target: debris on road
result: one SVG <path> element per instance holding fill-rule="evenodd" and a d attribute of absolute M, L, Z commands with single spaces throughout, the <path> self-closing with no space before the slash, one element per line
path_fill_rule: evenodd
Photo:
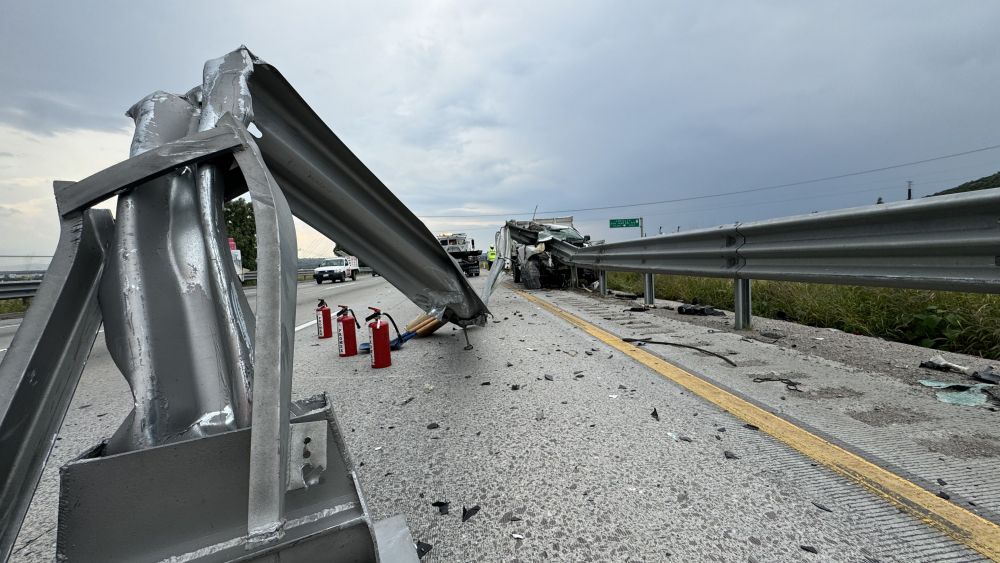
<path fill-rule="evenodd" d="M 516 540 L 523 540 L 524 538 L 525 537 L 521 534 L 516 533 L 512 533 L 512 538 Z"/>
<path fill-rule="evenodd" d="M 512 362 L 508 361 L 507 363 L 506 361 L 506 366 L 508 367 L 512 367 L 515 365 Z"/>
<path fill-rule="evenodd" d="M 969 375 L 974 379 L 987 383 L 996 384 L 1000 384 L 1000 373 L 994 371 L 993 366 L 986 366 L 977 370 L 973 370 Z"/>
<path fill-rule="evenodd" d="M 812 504 L 817 508 L 823 511 L 832 513 L 834 511 L 822 504 L 815 501 L 811 501 Z"/>
<path fill-rule="evenodd" d="M 491 385 L 491 382 L 487 381 L 480 383 L 481 386 L 487 386 Z"/>
<path fill-rule="evenodd" d="M 654 420 L 659 421 L 660 419 L 659 415 L 655 406 L 651 414 L 651 415 Z"/>
<path fill-rule="evenodd" d="M 479 512 L 481 507 L 479 505 L 475 505 L 470 508 L 463 506 L 462 523 L 467 521 L 474 516 Z"/>
<path fill-rule="evenodd" d="M 626 337 L 621 340 L 627 343 L 633 343 L 637 346 L 648 344 L 657 344 L 692 349 L 721 359 L 734 367 L 738 367 L 736 363 L 730 359 L 722 355 L 697 346 L 673 342 L 663 341 L 655 341 L 649 338 L 645 338 L 639 339 Z"/>
<path fill-rule="evenodd" d="M 803 392 L 798 387 L 802 382 L 797 382 L 787 378 L 768 376 L 758 376 L 753 378 L 753 383 L 772 382 L 780 382 L 785 384 L 787 390 L 795 392 Z"/>
<path fill-rule="evenodd" d="M 996 384 L 1000 384 L 1000 374 L 990 365 L 977 368 L 963 366 L 947 361 L 940 355 L 936 355 L 929 359 L 920 363 L 918 367 L 947 372 L 952 372 L 964 374 L 985 383 Z"/>
<path fill-rule="evenodd" d="M 723 312 L 715 309 L 714 307 L 703 305 L 679 305 L 676 310 L 679 314 L 684 315 L 709 316 L 725 316 Z"/>
<path fill-rule="evenodd" d="M 947 361 L 940 355 L 935 355 L 928 360 L 924 361 L 919 364 L 919 367 L 940 371 L 962 373 L 966 373 L 970 369 L 967 367 L 958 365 Z"/>
<path fill-rule="evenodd" d="M 409 397 L 400 404 L 400 406 L 404 406 L 408 404 L 414 400 L 416 398 L 414 397 Z"/>
<path fill-rule="evenodd" d="M 681 436 L 680 435 L 679 440 L 684 442 L 691 443 L 693 442 L 693 439 L 687 436 Z"/>
<path fill-rule="evenodd" d="M 516 391 L 520 389 L 522 387 L 518 384 L 512 384 L 510 388 L 511 388 L 512 391 Z"/>
<path fill-rule="evenodd" d="M 436 501 L 431 504 L 435 507 L 438 508 L 441 515 L 445 515 L 449 514 L 449 508 L 450 502 L 446 501 Z"/>
<path fill-rule="evenodd" d="M 800 545 L 800 548 L 805 551 L 815 554 L 818 554 L 818 549 L 815 547 L 807 545 Z"/>
<path fill-rule="evenodd" d="M 417 541 L 416 545 L 417 555 L 418 559 L 422 559 L 426 554 L 430 552 L 433 546 L 431 544 L 420 541 Z"/>
<path fill-rule="evenodd" d="M 616 399 L 620 396 L 616 394 L 611 394 L 613 395 L 609 395 L 609 398 L 614 399 Z"/>
<path fill-rule="evenodd" d="M 995 385 L 984 383 L 968 384 L 927 380 L 919 380 L 919 383 L 924 386 L 940 390 L 936 395 L 938 400 L 945 403 L 963 406 L 980 406 L 984 404 L 990 396 L 984 391 L 993 387 Z"/>
<path fill-rule="evenodd" d="M 548 373 L 544 374 L 544 379 L 548 381 L 555 381 L 555 377 L 553 374 L 549 374 Z"/>
<path fill-rule="evenodd" d="M 743 427 L 753 431 L 759 431 L 759 427 L 755 425 L 748 423 L 747 423 L 743 425 Z"/>
<path fill-rule="evenodd" d="M 727 450 L 725 451 L 724 452 L 724 458 L 727 459 L 739 459 L 741 458 L 732 452 Z"/>
<path fill-rule="evenodd" d="M 436 423 L 432 423 L 428 424 L 426 428 L 429 430 L 432 430 L 437 429 L 440 427 L 438 423 L 434 422 Z"/>

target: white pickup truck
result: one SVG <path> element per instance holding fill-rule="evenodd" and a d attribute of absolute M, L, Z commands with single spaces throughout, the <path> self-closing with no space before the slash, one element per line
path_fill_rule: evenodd
<path fill-rule="evenodd" d="M 345 257 L 338 257 L 325 260 L 314 270 L 314 278 L 317 284 L 322 284 L 324 280 L 330 280 L 331 282 L 351 280 L 356 280 L 359 267 L 357 258 L 353 256 L 347 256 Z"/>

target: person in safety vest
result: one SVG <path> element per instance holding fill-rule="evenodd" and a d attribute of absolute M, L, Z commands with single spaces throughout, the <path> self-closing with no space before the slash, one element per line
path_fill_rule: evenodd
<path fill-rule="evenodd" d="M 487 251 L 487 255 L 488 269 L 491 269 L 493 264 L 496 259 L 496 252 L 495 247 L 491 245 Z"/>

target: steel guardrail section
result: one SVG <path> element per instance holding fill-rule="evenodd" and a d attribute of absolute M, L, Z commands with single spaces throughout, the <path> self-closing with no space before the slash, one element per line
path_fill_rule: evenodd
<path fill-rule="evenodd" d="M 745 261 L 737 274 L 740 278 L 956 291 L 995 293 L 1000 291 L 1000 188 L 943 196 L 741 224 L 737 229 L 745 240 L 737 251 Z"/>
<path fill-rule="evenodd" d="M 684 233 L 655 236 L 582 248 L 565 259 L 570 263 L 604 270 L 731 278 L 993 293 L 1000 291 L 1000 188 L 981 191 L 760 221 L 727 225 Z"/>
<path fill-rule="evenodd" d="M 443 319 L 462 326 L 485 324 L 487 307 L 472 288 L 460 268 L 443 249 L 429 230 L 333 132 L 273 66 L 255 58 L 254 70 L 248 79 L 254 110 L 254 123 L 263 135 L 257 141 L 268 168 L 284 192 L 293 214 L 326 236 L 337 241 L 376 270 L 424 311 L 442 315 Z"/>
<path fill-rule="evenodd" d="M 102 322 L 97 296 L 107 247 L 113 232 L 113 220 L 108 210 L 93 210 L 62 219 L 60 238 L 48 272 L 38 289 L 37 299 L 27 312 L 7 352 L 0 362 L 0 562 L 8 559 L 52 447 Z"/>
<path fill-rule="evenodd" d="M 0 282 L 0 300 L 26 298 L 34 297 L 43 280 L 23 280 L 25 281 L 4 282 Z"/>
<path fill-rule="evenodd" d="M 575 264 L 601 270 L 735 278 L 741 261 L 736 251 L 742 240 L 735 223 L 716 227 L 683 233 L 648 237 L 632 240 L 580 248 L 564 260 Z M 568 249 L 560 247 L 566 253 Z"/>

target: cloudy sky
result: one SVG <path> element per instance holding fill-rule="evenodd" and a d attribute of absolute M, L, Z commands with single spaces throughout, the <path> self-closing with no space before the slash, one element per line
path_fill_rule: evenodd
<path fill-rule="evenodd" d="M 58 235 L 51 180 L 81 178 L 127 157 L 132 125 L 123 112 L 141 97 L 157 89 L 183 93 L 200 81 L 202 63 L 245 44 L 258 56 L 275 65 L 342 139 L 434 231 L 470 231 L 484 247 L 504 218 L 574 210 L 580 230 L 611 241 L 638 235 L 633 229 L 607 229 L 608 218 L 644 216 L 648 230 L 665 232 L 873 203 L 904 199 L 908 179 L 917 197 L 1000 170 L 1000 149 L 826 181 L 801 182 L 1000 145 L 1000 42 L 995 39 L 1000 6 L 995 0 L 842 2 L 667 2 L 441 2 L 160 2 L 144 8 L 135 2 L 0 2 L 0 255 L 50 255 Z M 330 242 L 300 228 L 300 256 L 328 255 Z M 795 185 L 740 194 L 714 195 L 785 184 Z M 668 203 L 612 209 L 595 208 L 664 201 Z"/>

